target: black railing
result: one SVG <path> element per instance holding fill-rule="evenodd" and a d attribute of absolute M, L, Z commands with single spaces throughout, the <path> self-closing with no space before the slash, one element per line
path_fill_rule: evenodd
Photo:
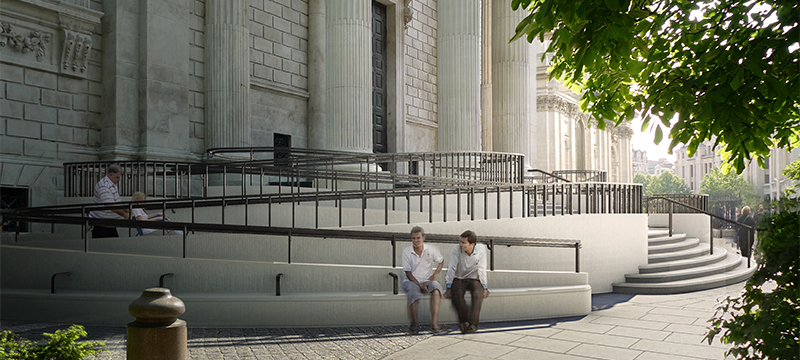
<path fill-rule="evenodd" d="M 291 228 L 283 227 L 191 223 L 175 222 L 148 222 L 147 227 L 151 228 L 169 230 L 184 230 L 183 237 L 183 258 L 187 257 L 189 243 L 187 239 L 190 232 L 220 233 L 233 234 L 251 234 L 281 236 L 285 236 L 288 242 L 287 257 L 287 262 L 291 264 L 291 237 L 350 239 L 357 240 L 387 242 L 392 243 L 391 252 L 387 251 L 387 262 L 395 266 L 397 253 L 395 245 L 397 238 L 408 238 L 408 233 L 328 229 Z M 128 220 L 98 219 L 85 216 L 72 216 L 44 214 L 33 211 L 20 212 L 14 209 L 0 210 L 0 214 L 5 218 L 34 223 L 48 223 L 129 228 L 136 228 L 142 226 L 142 221 Z M 479 237 L 480 242 L 487 244 L 490 254 L 490 271 L 495 269 L 494 252 L 495 246 L 549 247 L 574 249 L 576 253 L 575 271 L 580 273 L 579 254 L 581 244 L 580 240 L 509 237 L 491 237 Z M 457 244 L 460 240 L 459 235 L 426 234 L 426 241 L 433 243 L 444 243 Z M 89 236 L 84 236 L 84 252 L 90 252 Z M 85 228 L 82 233 L 87 233 Z"/>
<path fill-rule="evenodd" d="M 668 232 L 669 236 L 673 236 L 673 216 L 675 207 L 684 207 L 694 212 L 691 213 L 708 215 L 710 220 L 709 231 L 709 240 L 710 254 L 713 254 L 713 241 L 714 219 L 726 222 L 730 224 L 748 229 L 748 234 L 745 246 L 739 246 L 748 248 L 747 264 L 748 268 L 751 266 L 751 258 L 750 254 L 752 253 L 750 239 L 754 237 L 755 228 L 746 224 L 720 217 L 702 209 L 686 204 L 670 198 L 659 196 L 655 196 L 647 199 L 647 202 L 660 201 L 667 203 L 667 213 L 669 216 L 668 224 L 669 229 Z M 649 208 L 649 204 L 645 207 Z"/>
<path fill-rule="evenodd" d="M 607 182 L 608 180 L 607 171 L 603 170 L 553 170 L 552 174 L 559 177 L 567 179 L 572 182 Z"/>
<path fill-rule="evenodd" d="M 669 212 L 673 202 L 667 201 L 667 199 L 673 200 L 674 202 L 690 206 L 691 207 L 681 206 L 673 207 L 672 211 L 675 213 L 698 213 L 693 209 L 699 209 L 705 212 L 708 212 L 709 198 L 707 194 L 660 194 L 650 197 L 646 197 L 643 199 L 645 204 L 644 207 L 648 214 L 665 214 Z"/>
<path fill-rule="evenodd" d="M 537 184 L 557 183 L 562 182 L 568 183 L 572 181 L 557 175 L 538 169 L 528 169 L 527 171 L 528 173 L 525 179 L 526 183 Z"/>

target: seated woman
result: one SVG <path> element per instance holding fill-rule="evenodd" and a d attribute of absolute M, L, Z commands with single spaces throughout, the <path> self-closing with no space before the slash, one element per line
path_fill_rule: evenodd
<path fill-rule="evenodd" d="M 143 209 L 139 208 L 133 208 L 131 211 L 131 219 L 135 220 L 146 221 L 164 221 L 165 217 L 164 217 L 162 212 L 155 213 L 148 215 Z M 133 202 L 141 202 L 146 200 L 146 195 L 142 192 L 136 192 L 132 195 L 131 200 Z M 150 233 L 156 231 L 156 229 L 149 229 L 137 228 L 138 235 L 145 235 Z M 169 221 L 168 217 L 166 220 Z"/>

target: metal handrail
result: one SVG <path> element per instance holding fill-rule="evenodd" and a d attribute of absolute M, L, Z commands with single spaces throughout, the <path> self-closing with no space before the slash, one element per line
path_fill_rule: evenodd
<path fill-rule="evenodd" d="M 507 153 L 477 152 L 401 153 L 395 154 L 369 154 L 286 148 L 226 148 L 225 151 L 253 154 L 258 151 L 289 154 L 281 158 L 264 159 L 251 155 L 238 161 L 212 162 L 115 161 L 64 163 L 64 196 L 91 196 L 94 184 L 104 176 L 108 165 L 116 163 L 122 167 L 122 178 L 119 186 L 121 195 L 126 196 L 136 191 L 142 191 L 151 196 L 176 197 L 192 197 L 192 181 L 202 183 L 203 193 L 194 196 L 207 196 L 210 175 L 241 175 L 242 188 L 246 186 L 246 176 L 253 183 L 254 176 L 260 175 L 259 182 L 263 187 L 264 176 L 277 176 L 280 184 L 284 175 L 298 181 L 302 177 L 330 181 L 344 180 L 368 182 L 381 180 L 386 183 L 409 181 L 394 176 L 403 174 L 422 177 L 432 183 L 463 180 L 497 183 L 523 183 L 524 155 Z M 218 149 L 212 149 L 212 156 L 224 156 Z M 411 164 L 419 174 L 412 174 Z"/>
<path fill-rule="evenodd" d="M 525 217 L 547 216 L 548 206 L 553 217 L 558 209 L 561 215 L 597 213 L 641 213 L 641 184 L 592 183 L 532 184 L 425 188 L 380 189 L 312 192 L 287 192 L 275 194 L 229 195 L 202 198 L 182 199 L 161 199 L 142 202 L 122 202 L 110 204 L 76 204 L 15 209 L 21 213 L 83 215 L 95 210 L 129 209 L 134 205 L 143 209 L 157 209 L 162 211 L 191 207 L 194 219 L 194 209 L 204 207 L 220 207 L 222 211 L 220 218 L 225 222 L 225 207 L 230 206 L 244 206 L 246 215 L 250 205 L 268 204 L 268 224 L 272 224 L 272 204 L 292 204 L 292 227 L 295 223 L 295 207 L 303 202 L 316 204 L 315 227 L 319 227 L 319 212 L 320 202 L 331 201 L 341 209 L 342 201 L 351 200 L 361 200 L 362 226 L 365 222 L 367 199 L 383 199 L 387 222 L 389 211 L 395 211 L 398 197 L 406 205 L 407 221 L 411 222 L 412 198 L 419 198 L 419 212 L 429 211 L 429 221 L 433 222 L 433 197 L 441 197 L 443 221 L 447 222 L 447 196 L 456 195 L 457 221 L 462 219 L 462 198 L 466 198 L 466 211 L 471 220 L 477 219 L 481 209 L 475 207 L 478 197 L 483 197 L 483 218 L 488 220 L 490 213 L 487 198 L 489 194 L 497 197 L 496 218 L 500 220 L 505 212 L 500 203 L 501 195 L 508 200 L 508 217 L 513 219 L 514 215 Z M 340 209 L 339 214 L 339 227 L 344 226 Z M 428 198 L 428 209 L 424 208 L 423 201 Z M 543 212 L 538 211 L 540 206 L 544 208 Z M 245 224 L 249 223 L 246 216 Z"/>
<path fill-rule="evenodd" d="M 710 228 L 709 238 L 710 254 L 713 254 L 713 220 L 714 218 L 746 228 L 750 231 L 751 236 L 756 229 L 756 228 L 746 224 L 720 217 L 709 212 L 677 201 L 663 196 L 655 196 L 647 199 L 648 203 L 653 200 L 659 199 L 667 201 L 670 203 L 669 212 L 669 236 L 673 236 L 673 206 L 676 205 L 682 206 L 690 209 L 699 214 L 704 214 L 710 217 Z M 751 267 L 751 255 L 746 256 L 748 260 L 747 267 Z M 748 247 L 753 245 L 749 243 L 750 236 L 748 236 Z"/>
<path fill-rule="evenodd" d="M 528 169 L 527 172 L 532 173 L 537 173 L 542 174 L 543 183 L 551 183 L 560 181 L 568 183 L 572 181 L 557 175 L 538 169 Z M 536 180 L 536 176 L 527 176 L 526 179 L 526 183 L 531 183 Z"/>
<path fill-rule="evenodd" d="M 551 173 L 563 177 L 573 177 L 573 182 L 607 182 L 608 180 L 607 171 L 603 170 L 555 170 Z"/>
<path fill-rule="evenodd" d="M 657 194 L 652 197 L 661 197 L 671 199 L 683 204 L 692 206 L 708 212 L 709 195 L 704 194 Z M 646 209 L 647 213 L 666 213 L 669 209 L 661 203 L 656 203 L 654 207 L 649 200 L 651 197 L 645 197 L 644 200 L 646 204 Z M 693 210 L 687 208 L 685 209 L 680 209 L 677 213 L 686 210 L 693 212 Z"/>
<path fill-rule="evenodd" d="M 183 258 L 187 257 L 187 237 L 190 231 L 235 234 L 248 234 L 286 236 L 288 241 L 287 258 L 287 263 L 291 264 L 291 237 L 298 237 L 348 239 L 355 240 L 378 241 L 394 243 L 399 238 L 407 238 L 409 233 L 401 232 L 389 232 L 331 229 L 297 228 L 245 225 L 214 224 L 175 222 L 148 222 L 148 228 L 171 230 L 184 230 L 183 237 Z M 29 222 L 66 224 L 130 228 L 141 227 L 141 222 L 133 220 L 98 219 L 85 216 L 72 216 L 41 214 L 36 214 L 32 212 L 19 212 L 14 209 L 0 210 L 0 214 L 5 218 Z M 581 241 L 574 239 L 535 238 L 517 237 L 502 237 L 488 236 L 479 238 L 480 242 L 487 244 L 490 254 L 490 269 L 494 271 L 494 246 L 511 246 L 538 247 L 573 248 L 576 252 L 576 273 L 580 270 L 579 257 Z M 426 242 L 458 244 L 461 236 L 442 234 L 426 234 Z M 397 252 L 393 245 L 391 264 L 395 267 Z M 88 236 L 84 236 L 84 252 L 89 252 L 89 241 Z"/>

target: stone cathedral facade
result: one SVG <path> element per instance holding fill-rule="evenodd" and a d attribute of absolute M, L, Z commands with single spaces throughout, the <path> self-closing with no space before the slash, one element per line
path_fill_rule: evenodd
<path fill-rule="evenodd" d="M 541 60 L 544 44 L 507 43 L 523 14 L 510 11 L 510 1 L 463 0 L 0 0 L 0 184 L 5 193 L 28 191 L 29 206 L 53 204 L 63 191 L 62 166 L 65 162 L 135 159 L 146 160 L 199 161 L 210 147 L 278 146 L 367 152 L 490 151 L 523 153 L 530 167 L 543 170 L 607 170 L 611 182 L 631 182 L 631 128 L 623 126 L 598 130 L 594 119 L 578 110 L 577 96 L 548 78 Z"/>

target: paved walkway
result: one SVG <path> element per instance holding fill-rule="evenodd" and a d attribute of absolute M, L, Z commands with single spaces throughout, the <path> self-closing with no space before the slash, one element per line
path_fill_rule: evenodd
<path fill-rule="evenodd" d="M 444 335 L 433 336 L 427 333 L 413 336 L 405 334 L 406 326 L 284 329 L 222 328 L 190 328 L 188 338 L 191 359 L 218 359 L 229 360 L 252 359 L 523 359 L 632 359 L 643 360 L 666 359 L 724 359 L 725 346 L 717 343 L 710 345 L 701 342 L 705 332 L 706 321 L 713 316 L 716 300 L 727 295 L 736 295 L 744 287 L 743 283 L 710 290 L 676 295 L 633 295 L 605 294 L 592 296 L 593 313 L 584 317 L 483 324 L 477 333 L 462 335 L 457 330 Z M 88 326 L 89 340 L 105 342 L 110 350 L 94 359 L 125 359 L 126 327 Z M 3 323 L 1 329 L 14 331 L 22 336 L 33 339 L 43 332 L 52 332 L 66 325 Z M 442 311 L 450 311 L 448 307 L 443 303 Z"/>

